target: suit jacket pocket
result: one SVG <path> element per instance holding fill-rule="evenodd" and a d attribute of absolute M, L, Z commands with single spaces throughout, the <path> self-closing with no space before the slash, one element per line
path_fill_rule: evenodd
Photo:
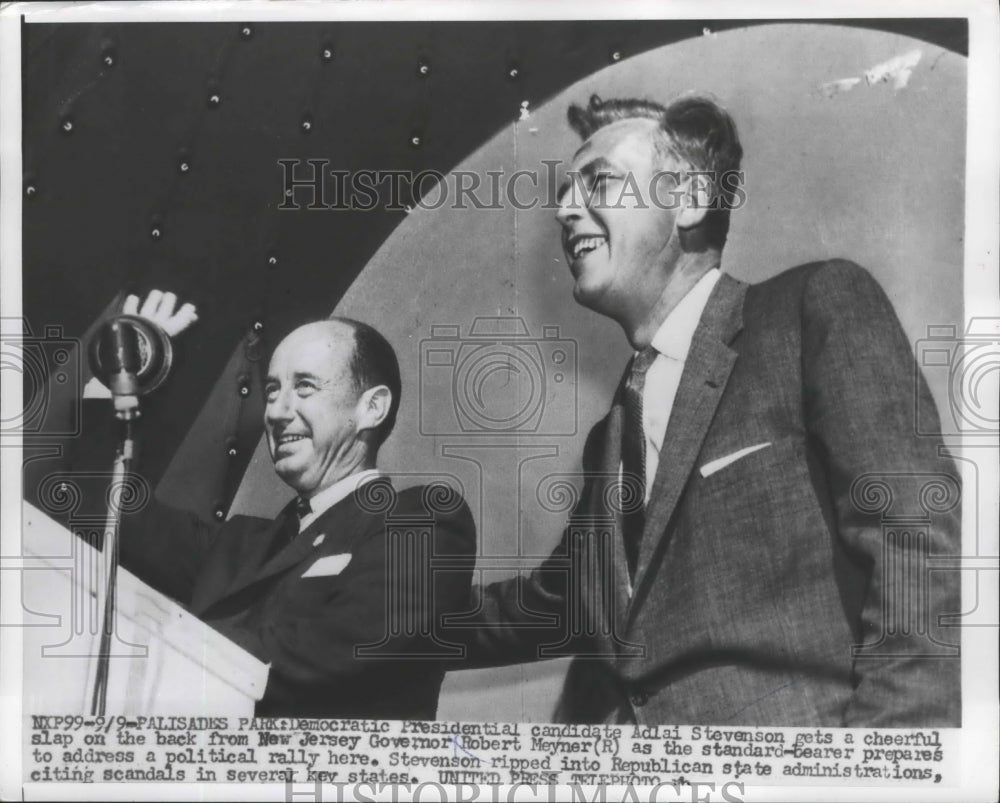
<path fill-rule="evenodd" d="M 769 479 L 787 474 L 789 462 L 799 462 L 796 454 L 798 441 L 794 436 L 767 440 L 767 438 L 753 439 L 745 445 L 737 445 L 733 448 L 717 450 L 706 455 L 698 464 L 697 477 L 704 491 L 708 492 L 738 484 L 750 487 L 767 484 Z"/>
<path fill-rule="evenodd" d="M 303 578 L 337 576 L 345 569 L 352 559 L 351 553 L 341 553 L 339 554 L 328 555 L 316 559 L 301 576 Z"/>
<path fill-rule="evenodd" d="M 702 465 L 699 471 L 704 479 L 738 461 L 756 452 L 772 447 L 772 441 L 766 441 L 755 445 L 746 447 L 711 461 Z"/>

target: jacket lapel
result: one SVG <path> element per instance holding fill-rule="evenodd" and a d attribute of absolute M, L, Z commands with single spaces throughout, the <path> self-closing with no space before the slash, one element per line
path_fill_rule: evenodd
<path fill-rule="evenodd" d="M 214 572 L 208 580 L 199 578 L 192 601 L 191 610 L 197 614 L 202 614 L 219 601 L 229 595 L 230 591 L 245 587 L 252 581 L 260 566 L 265 563 L 274 540 L 280 537 L 286 519 L 287 507 L 275 520 L 248 524 L 249 529 L 235 536 L 242 545 L 226 553 L 223 560 L 239 562 L 239 566 L 229 583 L 219 582 Z M 227 537 L 224 529 L 219 538 Z"/>
<path fill-rule="evenodd" d="M 234 580 L 219 596 L 201 607 L 205 610 L 253 585 L 286 571 L 314 555 L 318 557 L 327 554 L 334 554 L 351 545 L 358 530 L 358 522 L 364 514 L 354 501 L 352 494 L 328 510 L 286 544 L 280 546 L 273 552 L 265 546 L 273 543 L 273 539 L 282 537 L 284 514 L 271 523 L 266 530 L 247 536 L 261 541 L 260 551 L 255 551 Z M 314 546 L 314 541 L 322 533 L 325 537 L 320 544 Z M 267 553 L 272 553 L 270 558 L 262 559 Z"/>
<path fill-rule="evenodd" d="M 742 328 L 742 310 L 747 284 L 723 274 L 713 291 L 694 335 L 673 404 L 661 451 L 660 460 L 647 505 L 646 517 L 628 619 L 632 620 L 648 580 L 648 571 L 657 552 L 666 546 L 667 527 L 690 475 L 711 421 L 724 391 L 736 359 L 736 353 L 728 345 Z"/>

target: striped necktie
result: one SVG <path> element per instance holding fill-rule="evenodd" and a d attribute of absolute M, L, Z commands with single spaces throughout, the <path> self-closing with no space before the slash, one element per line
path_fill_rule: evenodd
<path fill-rule="evenodd" d="M 622 437 L 622 463 L 621 494 L 623 514 L 623 536 L 630 577 L 635 577 L 645 519 L 645 482 L 646 442 L 643 423 L 643 393 L 647 371 L 659 352 L 648 346 L 633 357 L 623 389 L 623 401 L 624 417 Z"/>

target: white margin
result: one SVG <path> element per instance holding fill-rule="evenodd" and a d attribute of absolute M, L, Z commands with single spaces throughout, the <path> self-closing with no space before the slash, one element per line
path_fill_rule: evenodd
<path fill-rule="evenodd" d="M 993 0 L 831 0 L 807 5 L 799 0 L 769 0 L 751 5 L 744 0 L 673 0 L 669 3 L 584 0 L 568 3 L 555 0 L 359 0 L 333 3 L 187 0 L 158 2 L 10 3 L 0 6 L 0 312 L 5 319 L 21 316 L 21 222 L 22 188 L 20 109 L 20 15 L 36 23 L 285 21 L 602 20 L 640 18 L 663 20 L 714 19 L 785 19 L 968 18 L 969 34 L 966 175 L 965 317 L 1000 317 L 1000 246 L 998 180 L 1000 173 L 1000 18 Z M 994 630 L 963 641 L 963 761 L 976 777 L 957 797 L 954 789 L 903 788 L 908 801 L 971 800 L 996 800 L 998 633 Z M 64 800 L 136 800 L 136 786 L 124 784 L 21 784 L 21 641 L 19 627 L 0 627 L 0 799 L 43 799 L 53 794 Z M 0 447 L 0 557 L 20 555 L 21 448 Z M 143 784 L 142 799 L 211 800 L 282 800 L 284 789 L 277 786 L 170 784 Z M 897 800 L 901 790 L 890 787 L 807 787 L 814 800 Z M 998 512 L 995 498 L 981 509 L 979 547 L 995 557 L 1000 547 Z M 20 608 L 20 572 L 4 570 L 0 584 L 0 604 L 6 616 Z M 802 787 L 748 787 L 745 800 L 802 801 Z M 0 416 L 6 420 L 23 405 L 21 383 L 4 382 L 0 388 Z M 1000 488 L 1000 471 L 995 460 L 980 461 L 980 488 Z M 997 577 L 979 583 L 980 603 L 997 601 Z M 971 554 L 968 529 L 976 522 L 975 511 L 964 510 L 965 555 Z M 963 583 L 963 604 L 966 610 L 978 602 L 968 576 Z M 995 701 L 988 710 L 972 710 L 975 699 Z"/>

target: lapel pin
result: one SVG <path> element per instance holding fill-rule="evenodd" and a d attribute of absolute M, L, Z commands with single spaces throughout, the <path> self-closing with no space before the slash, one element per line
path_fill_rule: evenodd
<path fill-rule="evenodd" d="M 325 539 L 325 534 L 321 533 L 313 540 L 312 545 L 315 547 L 320 545 Z"/>

